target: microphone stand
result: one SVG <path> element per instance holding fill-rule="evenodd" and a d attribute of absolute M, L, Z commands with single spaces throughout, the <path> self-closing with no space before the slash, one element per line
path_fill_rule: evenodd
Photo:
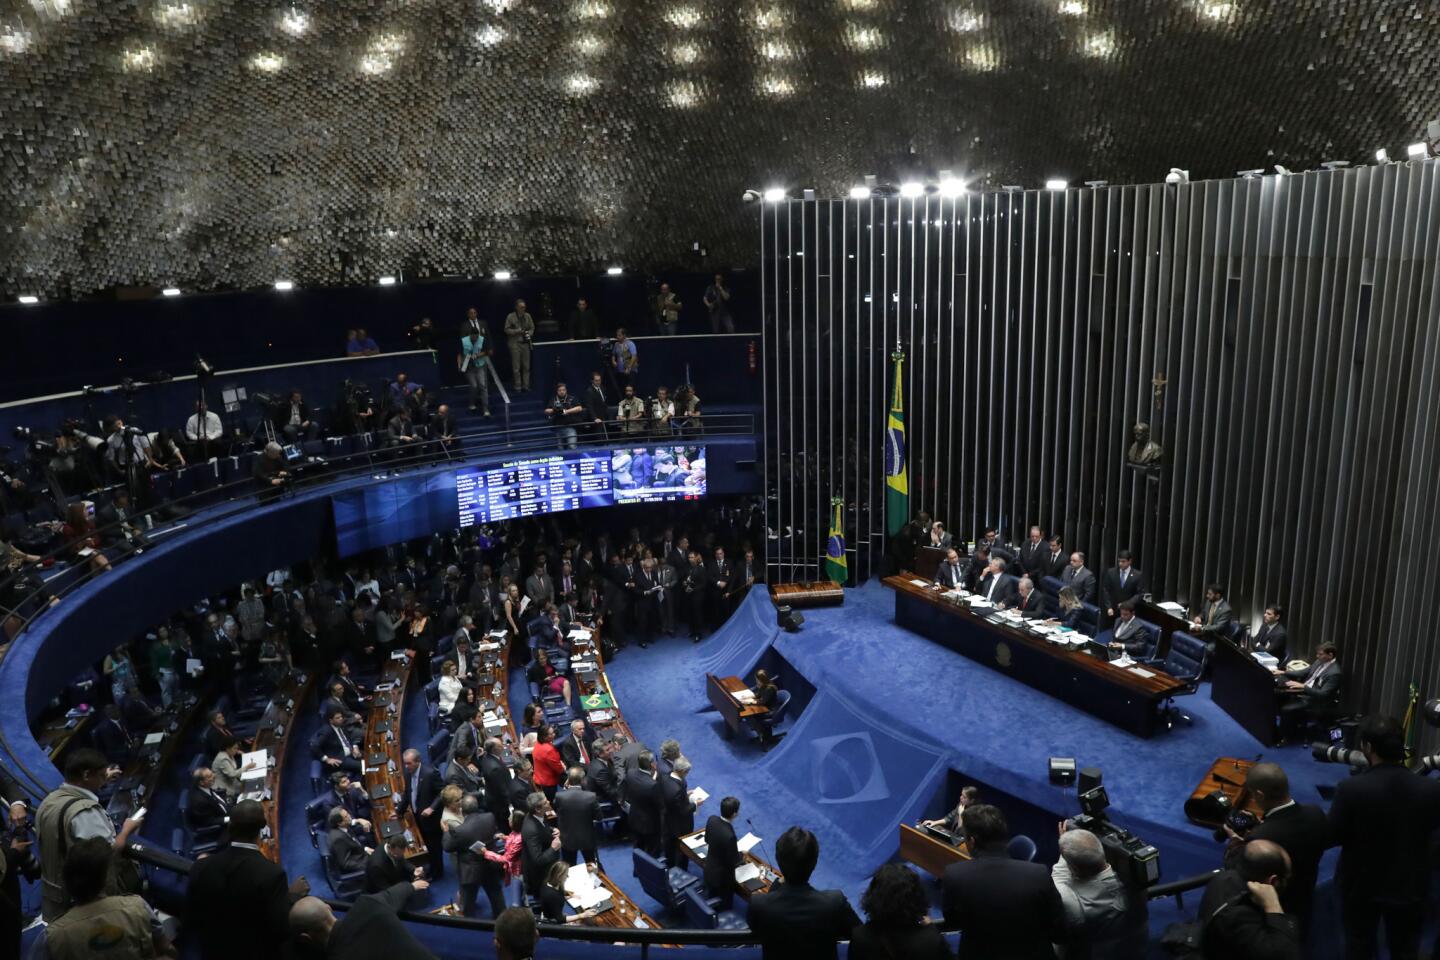
<path fill-rule="evenodd" d="M 778 867 L 773 869 L 762 869 L 762 874 L 766 874 L 767 882 L 773 883 L 776 878 L 772 875 L 778 872 Z M 763 853 L 766 857 L 767 861 L 773 866 L 774 860 L 764 848 L 764 842 L 762 838 L 757 845 L 761 847 Z M 759 834 L 754 826 L 752 820 L 747 816 L 745 821 L 751 832 L 755 832 L 758 838 Z"/>

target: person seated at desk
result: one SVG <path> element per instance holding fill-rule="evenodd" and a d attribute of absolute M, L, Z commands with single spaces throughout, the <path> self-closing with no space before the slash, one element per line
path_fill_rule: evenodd
<path fill-rule="evenodd" d="M 1059 591 L 1057 615 L 1044 621 L 1046 625 L 1062 627 L 1072 629 L 1079 629 L 1081 617 L 1084 609 L 1083 605 L 1074 588 L 1066 586 Z"/>
<path fill-rule="evenodd" d="M 1215 635 L 1226 636 L 1231 625 L 1234 621 L 1234 614 L 1228 602 L 1224 598 L 1224 587 L 1217 583 L 1211 583 L 1205 587 L 1205 600 L 1198 614 L 1190 621 L 1191 632 L 1213 646 Z"/>
<path fill-rule="evenodd" d="M 407 842 L 402 832 L 387 838 L 382 846 L 370 853 L 365 866 L 365 888 L 367 893 L 378 893 L 395 884 L 424 879 L 424 867 L 411 867 L 405 860 Z"/>
<path fill-rule="evenodd" d="M 941 522 L 935 520 L 930 526 L 928 537 L 923 545 L 933 548 L 944 549 L 952 547 L 953 541 L 952 535 L 947 532 Z"/>
<path fill-rule="evenodd" d="M 1279 691 L 1292 697 L 1280 705 L 1280 731 L 1283 738 L 1288 739 L 1314 719 L 1326 719 L 1339 709 L 1343 682 L 1343 671 L 1338 661 L 1338 650 L 1334 644 L 1325 643 L 1317 647 L 1313 663 L 1304 671 L 1287 674 L 1280 670 L 1271 671 L 1278 677 L 1287 677 L 1279 687 Z"/>
<path fill-rule="evenodd" d="M 1026 619 L 1045 619 L 1049 616 L 1048 601 L 1044 594 L 1035 589 L 1033 580 L 1028 576 L 1019 578 L 1016 595 L 999 605 L 1004 609 L 1015 609 Z"/>
<path fill-rule="evenodd" d="M 551 662 L 545 648 L 537 647 L 534 660 L 527 670 L 527 681 L 538 684 L 542 693 L 559 694 L 563 697 L 567 705 L 571 703 L 573 694 L 571 683 Z"/>
<path fill-rule="evenodd" d="M 986 600 L 997 606 L 1001 606 L 1014 601 L 1014 580 L 1005 571 L 1007 564 L 1005 560 L 998 557 L 990 561 L 986 569 L 986 574 L 982 579 L 976 591 Z"/>
<path fill-rule="evenodd" d="M 769 709 L 773 708 L 778 698 L 778 689 L 771 676 L 764 668 L 755 670 L 755 684 L 751 691 L 755 698 L 756 703 Z"/>
<path fill-rule="evenodd" d="M 922 821 L 920 826 L 944 830 L 959 840 L 963 834 L 962 821 L 963 813 L 966 807 L 978 801 L 979 793 L 978 787 L 974 785 L 966 785 L 961 791 L 957 806 L 942 818 Z"/>
<path fill-rule="evenodd" d="M 593 909 L 574 914 L 566 914 L 567 901 L 564 886 L 571 866 L 562 859 L 552 864 L 547 871 L 538 895 L 541 916 L 547 923 L 570 924 L 581 923 L 597 915 L 597 911 Z"/>
<path fill-rule="evenodd" d="M 352 818 L 344 807 L 338 806 L 331 809 L 326 819 L 329 850 L 332 867 L 337 876 L 362 872 L 366 869 L 367 859 L 374 851 L 373 847 L 364 846 L 351 834 Z"/>
<path fill-rule="evenodd" d="M 335 711 L 342 711 L 347 732 L 352 739 L 358 739 L 363 735 L 364 721 L 360 714 L 352 709 L 343 684 L 337 680 L 331 683 L 328 688 L 329 695 L 322 705 L 319 716 L 323 719 L 327 718 Z"/>
<path fill-rule="evenodd" d="M 455 706 L 460 696 L 464 686 L 458 675 L 458 666 L 454 660 L 447 659 L 442 663 L 438 683 L 438 708 L 441 718 L 448 718 Z"/>
<path fill-rule="evenodd" d="M 989 548 L 982 546 L 978 546 L 971 557 L 964 576 L 964 588 L 971 593 L 977 592 L 981 581 L 987 573 L 991 560 Z"/>
<path fill-rule="evenodd" d="M 365 829 L 369 829 L 369 819 L 372 813 L 372 806 L 369 797 L 363 788 L 352 780 L 349 774 L 343 771 L 337 771 L 330 774 L 331 791 L 326 795 L 326 801 L 329 808 L 344 807 L 356 822 L 364 825 Z"/>
<path fill-rule="evenodd" d="M 103 710 L 103 718 L 94 730 L 92 737 L 95 747 L 113 764 L 124 765 L 129 759 L 135 740 L 123 724 L 120 708 L 112 703 L 105 706 Z"/>
<path fill-rule="evenodd" d="M 1132 601 L 1123 601 L 1119 607 L 1119 616 L 1110 632 L 1109 647 L 1114 650 L 1121 650 L 1136 660 L 1145 657 L 1151 649 L 1151 641 L 1142 621 L 1136 615 L 1136 604 Z"/>
<path fill-rule="evenodd" d="M 1262 619 L 1262 624 L 1254 638 L 1253 651 L 1268 653 L 1277 658 L 1282 665 L 1288 661 L 1288 634 L 1283 622 L 1283 608 L 1277 604 L 1271 604 L 1265 608 Z"/>
<path fill-rule="evenodd" d="M 256 768 L 256 764 L 253 760 L 241 765 L 242 746 L 236 738 L 231 736 L 221 741 L 221 748 L 212 760 L 212 766 L 215 776 L 216 787 L 233 804 L 243 790 L 243 774 Z"/>
<path fill-rule="evenodd" d="M 958 551 L 953 547 L 949 547 L 946 551 L 945 559 L 940 563 L 935 572 L 934 579 L 937 584 L 943 588 L 948 589 L 964 588 L 965 582 L 965 572 L 960 560 Z"/>
<path fill-rule="evenodd" d="M 321 727 L 310 740 L 311 756 L 332 770 L 343 770 L 358 777 L 362 773 L 361 758 L 361 748 L 357 739 L 351 737 L 344 727 L 344 714 L 338 710 L 332 710 L 325 726 Z"/>
<path fill-rule="evenodd" d="M 187 824 L 193 833 L 208 833 L 213 836 L 228 820 L 231 803 L 216 789 L 214 772 L 209 767 L 199 767 L 192 775 L 192 782 L 186 807 Z"/>

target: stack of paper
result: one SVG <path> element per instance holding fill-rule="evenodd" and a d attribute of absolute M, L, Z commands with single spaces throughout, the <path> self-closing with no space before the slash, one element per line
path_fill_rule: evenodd
<path fill-rule="evenodd" d="M 242 769 L 241 780 L 258 779 L 263 779 L 268 771 L 269 756 L 267 750 L 263 749 L 253 752 L 242 753 L 240 765 Z M 254 763 L 254 769 L 244 769 Z"/>
<path fill-rule="evenodd" d="M 920 587 L 925 587 L 929 586 L 931 582 L 923 579 L 912 579 L 909 584 Z"/>
<path fill-rule="evenodd" d="M 741 704 L 752 704 L 755 700 L 755 695 L 753 691 L 749 689 L 744 689 L 733 694 L 734 698 Z"/>
<path fill-rule="evenodd" d="M 495 642 L 485 642 L 477 645 L 476 650 L 477 653 L 484 653 L 500 649 L 500 644 Z"/>
<path fill-rule="evenodd" d="M 698 805 L 704 802 L 710 796 L 707 791 L 700 787 L 696 787 L 689 792 L 691 801 Z"/>
<path fill-rule="evenodd" d="M 1268 669 L 1274 670 L 1279 668 L 1279 660 L 1271 654 L 1260 651 L 1256 651 L 1251 654 L 1255 660 Z"/>
<path fill-rule="evenodd" d="M 761 842 L 761 838 L 751 832 L 747 832 L 747 834 L 738 841 L 737 845 L 739 852 L 743 854 L 749 853 L 751 849 Z"/>
<path fill-rule="evenodd" d="M 157 744 L 163 741 L 165 734 L 163 731 L 159 731 L 148 734 L 144 740 L 144 745 L 149 746 Z"/>
<path fill-rule="evenodd" d="M 1182 604 L 1172 601 L 1163 601 L 1157 604 L 1158 607 L 1179 617 L 1183 617 L 1185 613 L 1185 608 Z"/>
<path fill-rule="evenodd" d="M 569 898 L 570 905 L 578 911 L 592 910 L 598 913 L 608 910 L 614 905 L 609 891 L 601 885 L 591 889 L 579 892 Z"/>
<path fill-rule="evenodd" d="M 750 880 L 760 877 L 760 871 L 758 866 L 752 863 L 745 863 L 735 869 L 735 879 L 738 884 L 742 884 Z"/>
<path fill-rule="evenodd" d="M 587 865 L 583 863 L 576 865 L 572 865 L 567 872 L 564 888 L 567 896 L 573 896 L 592 889 L 598 885 L 598 881 L 594 874 L 590 872 Z"/>
<path fill-rule="evenodd" d="M 585 641 L 589 641 L 592 635 L 590 630 L 586 628 L 576 626 L 571 628 L 567 635 L 567 639 Z"/>
<path fill-rule="evenodd" d="M 1136 675 L 1147 679 L 1156 676 L 1154 672 L 1136 666 L 1130 671 Z"/>

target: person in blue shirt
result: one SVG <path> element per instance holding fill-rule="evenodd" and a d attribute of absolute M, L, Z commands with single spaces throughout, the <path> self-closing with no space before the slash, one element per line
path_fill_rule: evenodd
<path fill-rule="evenodd" d="M 622 327 L 617 329 L 615 339 L 612 345 L 613 359 L 617 384 L 621 393 L 626 386 L 631 384 L 631 379 L 638 366 L 638 357 L 635 343 L 628 339 L 626 330 Z"/>
<path fill-rule="evenodd" d="M 380 353 L 378 346 L 374 340 L 368 336 L 367 331 L 363 328 L 348 332 L 346 348 L 347 356 L 372 356 Z"/>
<path fill-rule="evenodd" d="M 631 475 L 638 487 L 646 487 L 650 485 L 653 475 L 654 460 L 649 451 L 643 448 L 635 448 L 631 466 Z"/>

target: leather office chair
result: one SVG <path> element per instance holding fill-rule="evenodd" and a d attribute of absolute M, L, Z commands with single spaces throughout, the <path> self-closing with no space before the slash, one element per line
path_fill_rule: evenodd
<path fill-rule="evenodd" d="M 364 869 L 345 874 L 336 874 L 332 867 L 329 846 L 328 833 L 322 830 L 317 835 L 317 845 L 320 852 L 322 868 L 334 897 L 343 900 L 353 900 L 364 891 Z"/>
<path fill-rule="evenodd" d="M 697 887 L 702 879 L 681 868 L 670 866 L 637 848 L 633 852 L 633 871 L 645 893 L 669 910 L 680 906 L 682 893 L 690 887 Z"/>
<path fill-rule="evenodd" d="M 1044 576 L 1038 585 L 1041 590 L 1049 596 L 1052 601 L 1058 599 L 1059 592 L 1065 586 L 1059 578 L 1051 576 Z"/>
<path fill-rule="evenodd" d="M 781 733 L 776 733 L 775 729 L 784 719 L 792 699 L 792 693 L 787 690 L 781 689 L 777 691 L 776 703 L 770 710 L 768 714 L 759 718 L 759 722 L 766 730 L 770 736 L 769 744 L 772 745 L 785 735 Z"/>
<path fill-rule="evenodd" d="M 224 830 L 223 825 L 197 830 L 191 827 L 188 812 L 189 789 L 181 789 L 178 804 L 181 826 L 172 830 L 172 847 L 177 855 L 185 856 L 192 859 L 201 854 L 210 853 L 217 849 Z"/>
<path fill-rule="evenodd" d="M 686 888 L 681 894 L 681 902 L 684 909 L 687 924 L 692 928 L 703 929 L 738 930 L 749 929 L 746 920 L 733 910 L 719 910 L 719 899 L 707 899 L 698 885 Z"/>
<path fill-rule="evenodd" d="M 1077 624 L 1077 629 L 1089 637 L 1095 638 L 1099 632 L 1100 610 L 1098 606 L 1082 601 L 1082 611 Z"/>
<path fill-rule="evenodd" d="M 1007 845 L 1007 853 L 1011 859 L 1029 862 L 1033 861 L 1037 853 L 1037 847 L 1034 840 L 1023 834 L 1013 836 Z"/>
<path fill-rule="evenodd" d="M 331 807 L 330 797 L 322 795 L 307 801 L 304 808 L 305 818 L 312 845 L 317 851 L 319 847 L 318 835 L 324 832 L 326 819 Z"/>
<path fill-rule="evenodd" d="M 312 795 L 319 796 L 326 790 L 327 779 L 320 760 L 311 760 L 309 774 L 312 791 Z"/>
<path fill-rule="evenodd" d="M 427 750 L 430 762 L 437 765 L 442 759 L 448 758 L 450 741 L 452 736 L 450 731 L 442 728 L 436 732 L 428 741 Z"/>
<path fill-rule="evenodd" d="M 1196 691 L 1208 664 L 1208 651 L 1206 642 L 1180 630 L 1172 634 L 1169 654 L 1159 665 L 1164 672 L 1185 684 L 1165 701 L 1164 714 L 1167 729 L 1173 727 L 1176 718 L 1188 724 L 1193 721 L 1189 716 L 1176 708 L 1174 704 L 1175 697 L 1193 695 Z"/>

